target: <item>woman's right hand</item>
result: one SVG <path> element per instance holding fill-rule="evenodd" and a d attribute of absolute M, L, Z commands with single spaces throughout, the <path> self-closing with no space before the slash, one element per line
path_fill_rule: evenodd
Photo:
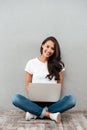
<path fill-rule="evenodd" d="M 25 86 L 26 91 L 30 90 L 29 89 L 29 85 Z"/>

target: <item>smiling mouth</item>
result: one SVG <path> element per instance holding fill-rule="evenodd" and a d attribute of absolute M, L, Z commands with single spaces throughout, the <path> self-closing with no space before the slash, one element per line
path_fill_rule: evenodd
<path fill-rule="evenodd" d="M 52 54 L 48 52 L 45 51 L 45 55 L 47 56 L 51 56 Z"/>
<path fill-rule="evenodd" d="M 51 53 L 46 53 L 47 56 L 51 56 Z"/>

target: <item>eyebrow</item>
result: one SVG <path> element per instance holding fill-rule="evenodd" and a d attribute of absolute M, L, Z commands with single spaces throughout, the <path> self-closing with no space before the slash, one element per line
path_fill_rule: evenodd
<path fill-rule="evenodd" d="M 55 49 L 55 47 L 50 47 L 53 49 Z M 50 46 L 48 43 L 47 46 Z"/>

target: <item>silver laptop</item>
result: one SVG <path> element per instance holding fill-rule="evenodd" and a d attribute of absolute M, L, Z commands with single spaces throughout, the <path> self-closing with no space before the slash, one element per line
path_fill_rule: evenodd
<path fill-rule="evenodd" d="M 46 102 L 55 102 L 59 100 L 60 99 L 61 89 L 61 84 L 55 84 L 41 83 L 29 83 L 29 87 L 28 96 L 31 101 Z"/>

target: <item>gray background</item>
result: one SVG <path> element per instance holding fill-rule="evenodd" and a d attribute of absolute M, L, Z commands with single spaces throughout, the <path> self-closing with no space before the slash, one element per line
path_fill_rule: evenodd
<path fill-rule="evenodd" d="M 87 50 L 87 0 L 0 0 L 0 110 L 5 109 L 14 108 L 14 107 L 11 102 L 11 99 L 14 94 L 19 93 L 25 95 L 25 74 L 24 69 L 26 64 L 29 59 L 35 57 L 39 56 L 39 48 L 41 44 L 41 43 L 46 37 L 51 36 L 55 36 L 58 40 L 60 44 L 62 55 L 62 57 L 66 67 L 66 70 L 64 74 L 63 91 L 63 95 L 69 94 L 73 94 L 77 99 L 77 106 L 73 109 L 80 110 L 86 110 L 87 108 L 87 60 L 86 56 Z"/>

